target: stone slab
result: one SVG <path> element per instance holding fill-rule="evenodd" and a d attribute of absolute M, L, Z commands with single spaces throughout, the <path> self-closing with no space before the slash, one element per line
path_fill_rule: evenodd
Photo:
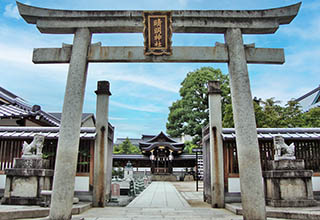
<path fill-rule="evenodd" d="M 9 198 L 3 198 L 1 202 L 3 203 L 1 204 L 16 205 L 31 205 L 29 204 L 36 205 L 41 205 L 44 201 L 44 199 L 43 198 L 35 197 L 15 197 L 13 196 Z M 1 216 L 0 218 L 1 220 Z"/>
<path fill-rule="evenodd" d="M 211 63 L 213 62 L 224 63 L 228 62 L 228 51 L 225 45 L 222 44 L 214 47 L 172 47 L 173 54 L 170 56 L 144 56 L 144 47 L 131 47 L 127 46 L 121 47 L 108 47 L 91 45 L 88 56 L 88 62 L 174 62 L 178 63 L 183 62 L 192 62 Z M 285 60 L 284 55 L 284 50 L 276 48 L 258 48 L 246 47 L 245 50 L 247 63 L 262 64 L 283 64 Z M 68 63 L 70 60 L 72 47 L 64 47 L 60 48 L 35 48 L 33 54 L 33 63 Z"/>
<path fill-rule="evenodd" d="M 303 159 L 297 159 L 295 160 L 279 160 L 277 161 L 273 160 L 267 161 L 267 164 L 268 170 L 304 170 L 305 168 L 305 164 Z"/>
<path fill-rule="evenodd" d="M 314 207 L 300 208 L 294 207 L 296 208 L 282 208 L 266 206 L 266 214 L 268 218 L 273 218 L 294 219 L 301 219 L 312 220 L 316 220 L 320 219 L 320 205 L 318 202 L 318 206 Z M 226 204 L 226 209 L 233 213 L 238 215 L 242 215 L 242 207 L 241 203 L 234 203 L 230 204 Z"/>
<path fill-rule="evenodd" d="M 15 161 L 14 168 L 31 169 L 49 169 L 50 164 L 49 163 L 50 161 L 45 159 L 31 158 L 15 158 Z"/>
<path fill-rule="evenodd" d="M 33 176 L 50 177 L 54 175 L 54 171 L 53 170 L 43 169 L 33 169 L 15 168 L 5 169 L 5 174 L 8 176 L 24 176 L 26 177 Z"/>
<path fill-rule="evenodd" d="M 267 199 L 267 204 L 274 207 L 312 207 L 317 205 L 317 201 L 315 200 L 308 199 L 290 200 L 281 200 Z"/>
<path fill-rule="evenodd" d="M 29 177 L 25 178 L 17 177 L 13 177 L 11 184 L 10 198 L 11 196 L 16 197 L 38 197 L 38 178 L 36 177 Z"/>
<path fill-rule="evenodd" d="M 48 217 L 50 208 L 44 208 L 37 206 L 33 206 L 13 205 L 1 205 L 0 208 L 0 219 L 3 220 L 22 219 L 39 218 L 44 219 L 47 215 Z M 75 215 L 80 214 L 86 211 L 91 208 L 91 203 L 78 203 L 80 204 L 73 205 L 72 212 Z"/>
<path fill-rule="evenodd" d="M 271 171 L 265 171 L 263 172 L 263 176 L 266 178 L 311 178 L 313 174 L 313 171 L 311 170 L 273 170 Z"/>

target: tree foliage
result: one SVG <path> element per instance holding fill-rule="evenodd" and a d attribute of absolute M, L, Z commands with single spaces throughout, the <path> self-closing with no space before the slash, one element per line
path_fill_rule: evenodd
<path fill-rule="evenodd" d="M 119 145 L 115 145 L 113 149 L 113 153 L 116 154 L 141 154 L 141 153 L 138 147 L 137 147 L 131 143 L 128 137 Z"/>
<path fill-rule="evenodd" d="M 305 127 L 320 127 L 320 107 L 315 107 L 317 108 L 313 108 L 303 114 L 303 118 Z"/>
<path fill-rule="evenodd" d="M 181 98 L 173 103 L 169 108 L 168 121 L 166 125 L 168 134 L 173 137 L 177 137 L 182 135 L 187 134 L 193 137 L 193 143 L 200 141 L 202 133 L 202 128 L 207 125 L 209 121 L 208 108 L 208 94 L 207 83 L 211 80 L 219 80 L 222 92 L 222 107 L 223 127 L 234 127 L 232 108 L 228 76 L 223 74 L 219 69 L 215 69 L 211 67 L 204 67 L 191 72 L 189 72 L 181 84 L 180 93 Z M 279 101 L 272 97 L 264 100 L 254 98 L 253 102 L 257 127 L 263 128 L 306 127 L 320 127 L 320 107 L 312 109 L 303 113 L 299 104 L 293 100 L 288 101 L 285 106 L 281 106 Z M 188 146 L 185 151 L 189 151 Z"/>
<path fill-rule="evenodd" d="M 269 98 L 264 101 L 262 100 L 254 100 L 254 108 L 257 128 L 283 128 L 306 127 L 320 127 L 320 107 L 310 109 L 308 112 L 303 112 L 299 103 L 293 100 L 294 99 L 290 100 L 283 106 L 280 105 L 280 101 L 276 101 L 275 98 Z M 223 127 L 234 127 L 233 117 L 232 112 L 232 107 L 233 106 L 229 105 L 226 107 L 227 111 L 223 120 Z"/>
<path fill-rule="evenodd" d="M 187 134 L 194 137 L 193 142 L 195 143 L 199 141 L 201 137 L 202 129 L 208 122 L 208 94 L 207 83 L 211 80 L 219 80 L 221 84 L 222 96 L 222 107 L 224 112 L 225 105 L 231 103 L 229 81 L 227 75 L 222 74 L 221 70 L 210 67 L 204 67 L 191 72 L 189 72 L 181 84 L 180 93 L 181 98 L 172 104 L 169 108 L 170 112 L 169 111 L 168 121 L 166 125 L 168 134 L 173 137 L 177 137 L 183 134 Z"/>
<path fill-rule="evenodd" d="M 256 122 L 257 128 L 285 128 L 285 127 L 289 128 L 296 127 L 310 127 L 306 121 L 304 116 L 308 113 L 303 113 L 300 105 L 296 101 L 292 100 L 288 101 L 285 106 L 281 106 L 279 101 L 277 101 L 274 97 L 263 100 L 253 100 Z M 223 120 L 223 127 L 234 127 L 233 117 L 232 112 L 232 105 L 227 106 L 228 111 Z M 320 126 L 320 123 L 317 125 Z"/>
<path fill-rule="evenodd" d="M 198 146 L 194 144 L 190 141 L 186 141 L 185 144 L 184 151 L 183 149 L 184 153 L 190 154 L 194 154 L 192 151 L 193 148 L 197 148 Z"/>

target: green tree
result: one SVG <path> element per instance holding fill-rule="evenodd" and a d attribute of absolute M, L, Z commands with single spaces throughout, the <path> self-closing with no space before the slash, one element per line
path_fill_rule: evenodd
<path fill-rule="evenodd" d="M 168 121 L 166 125 L 168 134 L 173 137 L 181 136 L 183 134 L 187 134 L 193 137 L 193 143 L 197 143 L 201 138 L 202 129 L 208 122 L 208 94 L 207 83 L 211 80 L 219 80 L 220 82 L 222 94 L 222 111 L 224 115 L 226 105 L 231 103 L 229 80 L 227 75 L 222 74 L 221 70 L 210 67 L 203 67 L 192 72 L 189 72 L 181 84 L 180 93 L 181 98 L 172 104 L 169 108 L 169 112 Z"/>
<path fill-rule="evenodd" d="M 130 154 L 130 148 L 132 144 L 131 143 L 128 137 L 127 137 L 123 143 L 121 145 L 120 143 L 120 148 L 122 148 L 122 154 Z"/>
<path fill-rule="evenodd" d="M 114 154 L 139 154 L 141 153 L 138 147 L 137 147 L 131 143 L 128 137 L 121 143 L 121 144 L 117 146 L 117 145 L 114 146 L 113 151 Z"/>
<path fill-rule="evenodd" d="M 276 101 L 274 97 L 270 98 L 269 98 L 264 101 L 260 101 L 262 102 L 262 107 L 264 114 L 260 124 L 260 127 L 269 127 L 273 128 L 278 127 L 284 127 L 280 125 L 284 123 L 282 122 L 283 118 L 282 116 L 283 110 L 283 108 L 279 105 L 277 104 L 280 104 L 280 101 Z M 258 120 L 258 125 L 259 123 L 259 118 Z"/>
<path fill-rule="evenodd" d="M 185 147 L 183 151 L 185 152 L 183 153 L 194 154 L 192 151 L 193 148 L 197 148 L 198 146 L 194 144 L 190 141 L 186 141 L 185 143 Z"/>
<path fill-rule="evenodd" d="M 304 127 L 320 127 L 320 107 L 310 109 L 308 112 L 303 113 L 302 118 L 303 116 L 304 123 Z"/>
<path fill-rule="evenodd" d="M 232 104 L 230 103 L 231 104 L 226 104 L 225 109 L 225 111 L 223 117 L 222 126 L 225 128 L 232 128 L 234 127 L 233 114 L 232 108 Z"/>
<path fill-rule="evenodd" d="M 292 128 L 295 127 L 301 127 L 306 126 L 301 108 L 301 107 L 296 100 L 295 102 L 292 98 L 292 100 L 289 100 L 286 105 L 284 109 L 283 107 L 283 125 L 286 127 Z"/>
<path fill-rule="evenodd" d="M 119 145 L 114 145 L 113 150 L 113 154 L 121 154 L 122 152 L 122 150 Z"/>

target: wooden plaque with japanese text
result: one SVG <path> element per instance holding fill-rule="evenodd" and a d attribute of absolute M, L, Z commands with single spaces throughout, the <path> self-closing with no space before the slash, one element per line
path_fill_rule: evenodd
<path fill-rule="evenodd" d="M 144 55 L 171 55 L 172 53 L 171 43 L 172 31 L 172 23 L 171 12 L 163 11 L 155 11 L 151 12 L 143 12 L 144 18 Z"/>

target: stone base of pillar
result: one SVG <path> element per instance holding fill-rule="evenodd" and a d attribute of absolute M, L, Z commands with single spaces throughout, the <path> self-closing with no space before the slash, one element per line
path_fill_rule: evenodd
<path fill-rule="evenodd" d="M 212 199 L 211 198 L 211 193 L 210 195 L 206 194 L 204 194 L 204 201 L 208 203 L 209 204 L 211 204 Z"/>
<path fill-rule="evenodd" d="M 268 161 L 268 167 L 269 171 L 264 171 L 264 176 L 266 196 L 266 201 L 268 205 L 275 207 L 305 207 L 316 206 L 317 202 L 314 200 L 312 186 L 312 179 L 313 170 L 305 170 L 304 160 L 280 160 L 278 161 Z"/>
<path fill-rule="evenodd" d="M 43 205 L 45 198 L 41 194 L 41 190 L 51 190 L 52 186 L 52 180 L 54 172 L 53 170 L 49 169 L 49 160 L 45 160 L 40 158 L 15 158 L 14 168 L 8 169 L 5 170 L 6 177 L 6 181 L 5 190 L 4 196 L 1 202 L 2 204 L 17 205 Z"/>

